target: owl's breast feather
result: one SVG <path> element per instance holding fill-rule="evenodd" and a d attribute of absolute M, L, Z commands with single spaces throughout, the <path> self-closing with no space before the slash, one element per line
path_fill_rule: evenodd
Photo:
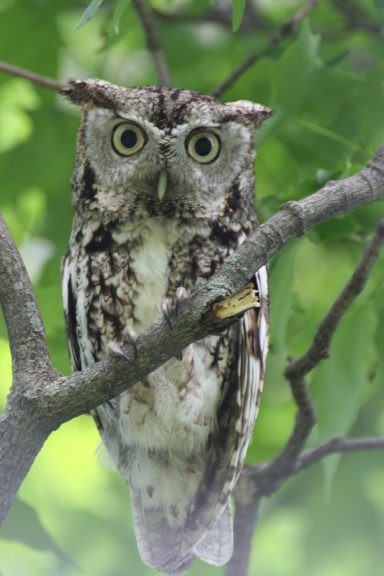
<path fill-rule="evenodd" d="M 172 247 L 178 236 L 174 221 L 168 224 L 149 218 L 139 229 L 139 240 L 130 255 L 136 278 L 136 295 L 134 303 L 135 309 L 136 329 L 144 330 L 153 324 L 159 317 L 161 313 L 161 304 L 164 298 L 168 282 L 169 263 Z"/>

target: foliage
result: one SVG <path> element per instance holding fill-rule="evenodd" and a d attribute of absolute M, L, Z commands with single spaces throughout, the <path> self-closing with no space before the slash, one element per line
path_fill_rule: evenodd
<path fill-rule="evenodd" d="M 259 216 L 263 221 L 286 200 L 300 198 L 318 189 L 325 181 L 351 175 L 367 162 L 384 136 L 384 82 L 383 3 L 377 1 L 354 1 L 354 14 L 335 7 L 344 3 L 322 2 L 296 34 L 275 46 L 237 81 L 224 96 L 227 100 L 246 99 L 260 101 L 276 110 L 273 119 L 258 133 L 257 186 Z M 99 439 L 89 417 L 85 416 L 62 427 L 48 441 L 21 490 L 20 497 L 3 530 L 0 545 L 0 575 L 25 574 L 29 576 L 155 574 L 141 564 L 134 545 L 127 490 L 119 478 L 93 454 Z M 36 289 L 55 366 L 66 373 L 70 371 L 66 351 L 60 292 L 60 259 L 65 250 L 71 222 L 69 185 L 78 114 L 53 93 L 4 75 L 0 77 L 0 160 L 1 188 L 0 207 L 22 251 Z M 265 503 L 254 539 L 251 572 L 268 576 L 345 576 L 382 573 L 382 546 L 378 526 L 383 525 L 384 508 L 382 454 L 360 454 L 326 461 L 324 476 L 320 464 L 290 481 L 288 486 Z M 265 393 L 249 459 L 251 463 L 272 457 L 290 434 L 295 409 L 282 374 L 288 357 L 303 353 L 325 311 L 349 277 L 370 234 L 384 209 L 375 204 L 323 225 L 290 246 L 271 262 L 272 344 Z M 77 0 L 8 0 L 0 3 L 0 50 L 3 60 L 57 78 L 101 77 L 123 85 L 139 85 L 157 82 L 142 28 L 130 1 L 84 2 Z M 313 374 L 311 387 L 320 416 L 314 443 L 335 434 L 384 434 L 384 363 L 381 351 L 384 337 L 384 306 L 383 257 L 367 287 L 341 325 L 332 347 L 332 357 Z M 273 31 L 303 3 L 291 1 L 233 2 L 234 28 L 240 25 L 243 7 L 246 13 L 239 31 L 233 34 L 230 5 L 228 25 L 186 19 L 175 22 L 159 17 L 156 22 L 175 85 L 209 93 L 242 59 L 266 46 Z M 223 5 L 202 0 L 153 0 L 152 6 L 162 13 L 184 13 L 195 18 Z M 11 366 L 4 325 L 0 328 L 1 404 L 11 383 Z M 189 573 L 202 575 L 219 574 L 220 570 L 197 564 Z"/>

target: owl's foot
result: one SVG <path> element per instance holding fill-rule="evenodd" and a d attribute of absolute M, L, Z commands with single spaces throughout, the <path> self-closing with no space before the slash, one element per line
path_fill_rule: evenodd
<path fill-rule="evenodd" d="M 138 335 L 136 331 L 131 327 L 130 326 L 126 326 L 123 331 L 122 333 L 123 341 L 124 344 L 130 344 L 133 348 L 135 360 L 137 358 L 138 352 L 137 345 Z"/>
<path fill-rule="evenodd" d="M 111 356 L 120 357 L 127 361 L 131 365 L 135 364 L 133 362 L 127 355 L 123 350 L 120 345 L 120 344 L 115 341 L 109 341 L 107 345 L 107 350 L 108 352 Z"/>
<path fill-rule="evenodd" d="M 132 346 L 134 354 L 134 358 L 136 359 L 138 354 L 137 347 L 137 343 L 138 335 L 136 331 L 128 326 L 123 329 L 122 335 L 122 344 L 128 344 Z M 124 358 L 129 364 L 133 365 L 134 362 L 130 359 L 124 351 L 119 343 L 115 341 L 108 342 L 107 348 L 109 353 L 114 356 L 118 356 Z"/>
<path fill-rule="evenodd" d="M 173 327 L 170 319 L 172 310 L 174 310 L 174 312 L 177 316 L 180 305 L 186 300 L 188 296 L 188 291 L 183 287 L 181 286 L 176 289 L 174 304 L 172 302 L 169 298 L 165 298 L 161 305 L 162 314 L 171 330 Z"/>
<path fill-rule="evenodd" d="M 212 306 L 212 310 L 215 316 L 222 319 L 235 316 L 252 308 L 260 307 L 260 302 L 257 289 L 253 283 L 249 283 L 245 288 L 245 289 L 231 297 L 220 301 L 216 303 Z"/>

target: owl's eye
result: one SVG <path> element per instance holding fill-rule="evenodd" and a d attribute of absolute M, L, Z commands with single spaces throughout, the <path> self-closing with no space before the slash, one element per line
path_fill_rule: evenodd
<path fill-rule="evenodd" d="M 207 131 L 200 131 L 196 132 L 193 132 L 186 141 L 186 146 L 188 154 L 195 160 L 203 164 L 207 164 L 213 162 L 218 157 L 220 150 L 220 139 L 215 133 Z"/>
<path fill-rule="evenodd" d="M 124 156 L 130 156 L 135 154 L 143 148 L 146 142 L 146 134 L 140 127 L 135 124 L 126 122 L 118 125 L 114 128 L 112 135 L 112 143 L 113 147 L 118 154 Z"/>

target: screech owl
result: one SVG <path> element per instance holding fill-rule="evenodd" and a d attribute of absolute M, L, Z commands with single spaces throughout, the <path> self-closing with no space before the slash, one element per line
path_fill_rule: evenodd
<path fill-rule="evenodd" d="M 73 368 L 79 371 L 105 357 L 110 342 L 121 342 L 127 326 L 139 334 L 160 317 L 163 299 L 175 300 L 179 286 L 190 292 L 204 283 L 257 225 L 254 207 L 254 129 L 271 114 L 268 109 L 244 100 L 225 104 L 212 97 L 185 90 L 160 87 L 126 88 L 95 80 L 70 82 L 63 93 L 83 110 L 72 183 L 75 214 L 69 249 L 63 261 L 63 294 L 68 340 Z M 268 287 L 266 269 L 260 269 L 252 280 L 258 295 L 258 306 L 247 310 L 228 330 L 194 343 L 123 394 L 98 408 L 93 414 L 111 458 L 130 487 L 136 537 L 143 562 L 169 574 L 179 574 L 188 568 L 195 556 L 217 566 L 229 561 L 233 547 L 232 523 L 228 499 L 241 470 L 258 409 L 268 344 Z"/>

